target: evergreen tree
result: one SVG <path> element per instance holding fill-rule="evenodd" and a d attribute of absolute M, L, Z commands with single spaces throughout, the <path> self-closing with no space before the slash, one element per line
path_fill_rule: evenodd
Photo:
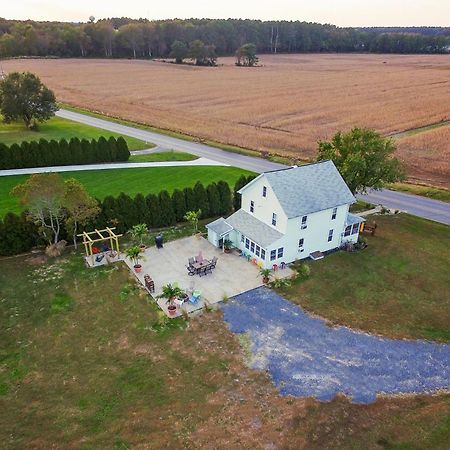
<path fill-rule="evenodd" d="M 26 141 L 22 141 L 20 145 L 20 163 L 19 167 L 32 167 L 27 164 L 30 164 L 30 143 Z"/>
<path fill-rule="evenodd" d="M 193 189 L 189 187 L 183 189 L 184 197 L 185 195 L 186 209 L 188 211 L 193 211 L 197 209 L 197 203 Z"/>
<path fill-rule="evenodd" d="M 177 189 L 173 191 L 172 198 L 172 202 L 175 214 L 176 221 L 178 222 L 182 222 L 187 211 L 186 204 L 185 196 L 183 192 Z"/>
<path fill-rule="evenodd" d="M 85 164 L 88 164 L 96 162 L 96 157 L 94 149 L 94 145 L 89 141 L 86 139 L 82 139 L 80 143 L 82 157 Z"/>
<path fill-rule="evenodd" d="M 161 212 L 161 217 L 160 221 L 162 226 L 170 226 L 175 224 L 176 222 L 175 214 L 171 198 L 169 194 L 165 189 L 159 193 L 158 198 L 160 204 Z"/>
<path fill-rule="evenodd" d="M 219 191 L 221 208 L 220 209 L 219 214 L 223 215 L 227 215 L 231 212 L 232 208 L 232 196 L 230 188 L 227 182 L 223 181 L 219 181 L 217 185 Z"/>
<path fill-rule="evenodd" d="M 134 207 L 137 223 L 147 223 L 148 220 L 147 207 L 146 203 L 145 198 L 142 193 L 138 193 L 134 198 L 133 203 L 134 203 Z"/>
<path fill-rule="evenodd" d="M 11 168 L 19 168 L 23 166 L 21 166 L 22 160 L 22 151 L 21 146 L 15 143 L 10 146 L 10 152 L 9 150 L 10 156 L 10 162 Z"/>
<path fill-rule="evenodd" d="M 5 169 L 9 169 L 9 150 L 8 146 L 0 142 L 0 168 L 1 170 Z"/>
<path fill-rule="evenodd" d="M 200 209 L 202 211 L 201 218 L 205 218 L 210 217 L 210 212 L 208 196 L 206 191 L 202 183 L 198 182 L 195 185 L 193 190 L 196 201 L 196 207 L 191 210 L 196 210 Z"/>
<path fill-rule="evenodd" d="M 80 140 L 75 137 L 70 139 L 69 144 L 70 163 L 68 164 L 85 164 L 86 162 L 83 158 Z"/>
<path fill-rule="evenodd" d="M 237 193 L 241 188 L 247 184 L 247 177 L 243 175 L 236 181 L 234 188 L 233 197 L 233 202 L 234 210 L 236 211 L 240 209 L 241 207 L 241 195 Z"/>
<path fill-rule="evenodd" d="M 40 160 L 42 166 L 49 166 L 53 164 L 53 160 L 50 158 L 49 149 L 49 142 L 45 139 L 41 138 L 38 143 L 39 145 L 39 162 Z"/>
<path fill-rule="evenodd" d="M 116 143 L 117 153 L 118 158 L 117 161 L 128 161 L 130 156 L 130 152 L 128 148 L 128 145 L 125 139 L 121 136 L 117 139 Z"/>
<path fill-rule="evenodd" d="M 147 218 L 146 222 L 149 227 L 156 228 L 161 227 L 161 208 L 160 203 L 158 197 L 154 194 L 148 194 L 145 198 L 147 209 Z"/>
<path fill-rule="evenodd" d="M 130 196 L 122 192 L 121 192 L 116 200 L 116 204 L 118 219 L 119 219 L 118 228 L 122 233 L 126 231 L 130 228 L 137 223 L 136 213 L 134 209 L 134 203 Z"/>
<path fill-rule="evenodd" d="M 98 139 L 96 147 L 97 162 L 110 162 L 109 148 L 107 140 L 102 136 Z"/>
<path fill-rule="evenodd" d="M 17 254 L 29 251 L 32 247 L 37 245 L 39 241 L 39 237 L 37 227 L 32 222 L 27 220 L 26 214 L 22 213 L 20 216 L 13 213 L 7 213 L 2 221 L 0 219 L 0 255 L 4 255 L 4 256 Z"/>
<path fill-rule="evenodd" d="M 55 140 L 51 140 L 49 143 L 48 147 L 48 151 L 47 158 L 48 165 L 57 165 L 60 158 L 59 149 L 59 143 Z"/>
<path fill-rule="evenodd" d="M 105 220 L 105 225 L 110 226 L 117 226 L 121 220 L 121 218 L 118 211 L 116 199 L 112 196 L 106 196 L 101 203 L 101 211 L 100 216 Z"/>
<path fill-rule="evenodd" d="M 219 191 L 217 187 L 216 183 L 212 183 L 207 186 L 207 191 L 209 206 L 209 216 L 215 217 L 216 216 L 220 215 L 221 209 L 221 203 Z"/>
<path fill-rule="evenodd" d="M 115 161 L 119 161 L 118 155 L 117 142 L 116 140 L 112 135 L 108 140 L 109 149 L 110 161 L 115 162 Z"/>
<path fill-rule="evenodd" d="M 68 142 L 65 139 L 61 139 L 59 142 L 59 146 L 57 142 L 57 147 L 59 147 L 57 150 L 58 152 L 57 161 L 55 161 L 54 165 L 66 165 L 70 164 L 71 160 L 69 146 Z"/>

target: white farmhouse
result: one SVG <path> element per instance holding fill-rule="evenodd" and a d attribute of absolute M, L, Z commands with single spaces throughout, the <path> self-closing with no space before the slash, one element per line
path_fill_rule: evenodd
<path fill-rule="evenodd" d="M 363 219 L 349 212 L 349 207 L 356 200 L 331 160 L 263 173 L 242 188 L 239 192 L 242 197 L 241 208 L 226 219 L 221 218 L 207 225 L 209 242 L 218 247 L 222 247 L 225 239 L 231 240 L 232 245 L 258 261 L 263 267 L 270 268 L 308 257 L 315 259 L 323 258 L 323 253 L 338 248 L 346 241 L 356 242 Z"/>

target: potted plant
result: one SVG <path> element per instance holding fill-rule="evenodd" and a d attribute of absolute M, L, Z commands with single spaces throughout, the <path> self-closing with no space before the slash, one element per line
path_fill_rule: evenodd
<path fill-rule="evenodd" d="M 129 247 L 126 251 L 126 256 L 132 261 L 134 265 L 133 266 L 136 273 L 137 273 L 141 272 L 142 268 L 141 264 L 139 264 L 139 260 L 143 259 L 140 248 L 139 246 L 135 245 L 136 246 Z"/>
<path fill-rule="evenodd" d="M 232 242 L 231 240 L 227 239 L 225 239 L 223 243 L 224 251 L 225 253 L 229 253 L 231 252 Z"/>
<path fill-rule="evenodd" d="M 145 251 L 146 247 L 146 246 L 143 241 L 148 232 L 146 224 L 136 224 L 138 225 L 134 225 L 130 231 L 130 233 L 134 242 L 139 245 L 141 252 Z"/>
<path fill-rule="evenodd" d="M 262 277 L 264 285 L 265 283 L 266 285 L 269 281 L 269 279 L 271 274 L 271 270 L 267 268 L 264 268 L 260 269 L 260 274 Z"/>
<path fill-rule="evenodd" d="M 167 299 L 168 307 L 168 311 L 169 315 L 174 316 L 176 313 L 176 307 L 174 303 L 175 298 L 181 297 L 184 293 L 180 288 L 169 283 L 169 284 L 162 286 L 162 292 L 157 298 Z"/>

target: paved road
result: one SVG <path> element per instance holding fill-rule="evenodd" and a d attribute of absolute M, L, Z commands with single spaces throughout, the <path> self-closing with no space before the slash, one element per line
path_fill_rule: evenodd
<path fill-rule="evenodd" d="M 443 389 L 450 389 L 450 345 L 427 342 L 387 339 L 352 330 L 346 327 L 329 327 L 324 320 L 310 316 L 297 306 L 270 290 L 263 287 L 238 295 L 222 306 L 225 320 L 234 333 L 247 333 L 251 343 L 251 366 L 257 369 L 268 370 L 281 394 L 302 397 L 313 396 L 322 401 L 331 401 L 339 392 L 348 395 L 353 403 L 367 404 L 375 401 L 378 394 L 426 393 Z"/>
<path fill-rule="evenodd" d="M 450 225 L 450 204 L 440 201 L 401 192 L 385 190 L 373 191 L 365 195 L 357 195 L 358 198 L 374 204 L 381 204 L 388 208 L 401 210 L 420 217 Z"/>
<path fill-rule="evenodd" d="M 238 167 L 258 173 L 283 168 L 287 166 L 259 158 L 242 155 L 221 150 L 201 143 L 188 141 L 120 124 L 78 113 L 61 109 L 57 112 L 58 116 L 82 123 L 153 143 L 159 147 L 182 151 L 204 157 L 229 165 Z M 450 204 L 441 202 L 427 198 L 386 190 L 360 197 L 371 202 L 384 205 L 389 208 L 400 209 L 415 215 L 450 225 Z"/>
<path fill-rule="evenodd" d="M 5 176 L 22 175 L 38 173 L 59 172 L 84 171 L 97 170 L 124 169 L 160 167 L 172 167 L 195 166 L 225 166 L 227 165 L 216 161 L 201 157 L 191 161 L 167 161 L 157 162 L 127 163 L 106 163 L 100 164 L 78 165 L 57 166 L 29 168 L 18 169 L 0 170 L 0 177 Z"/>

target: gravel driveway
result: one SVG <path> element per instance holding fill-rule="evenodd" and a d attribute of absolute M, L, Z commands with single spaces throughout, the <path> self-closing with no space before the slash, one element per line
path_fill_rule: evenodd
<path fill-rule="evenodd" d="M 450 389 L 450 345 L 440 344 L 423 341 L 392 340 L 354 331 L 345 327 L 329 328 L 323 320 L 311 317 L 298 307 L 267 288 L 262 287 L 239 295 L 223 305 L 224 317 L 231 330 L 236 333 L 248 333 L 251 341 L 252 357 L 251 365 L 255 368 L 268 370 L 274 382 L 282 394 L 302 397 L 313 396 L 322 401 L 330 401 L 339 391 L 351 398 L 353 403 L 370 403 L 376 400 L 377 393 L 393 394 L 430 392 L 442 389 Z"/>

